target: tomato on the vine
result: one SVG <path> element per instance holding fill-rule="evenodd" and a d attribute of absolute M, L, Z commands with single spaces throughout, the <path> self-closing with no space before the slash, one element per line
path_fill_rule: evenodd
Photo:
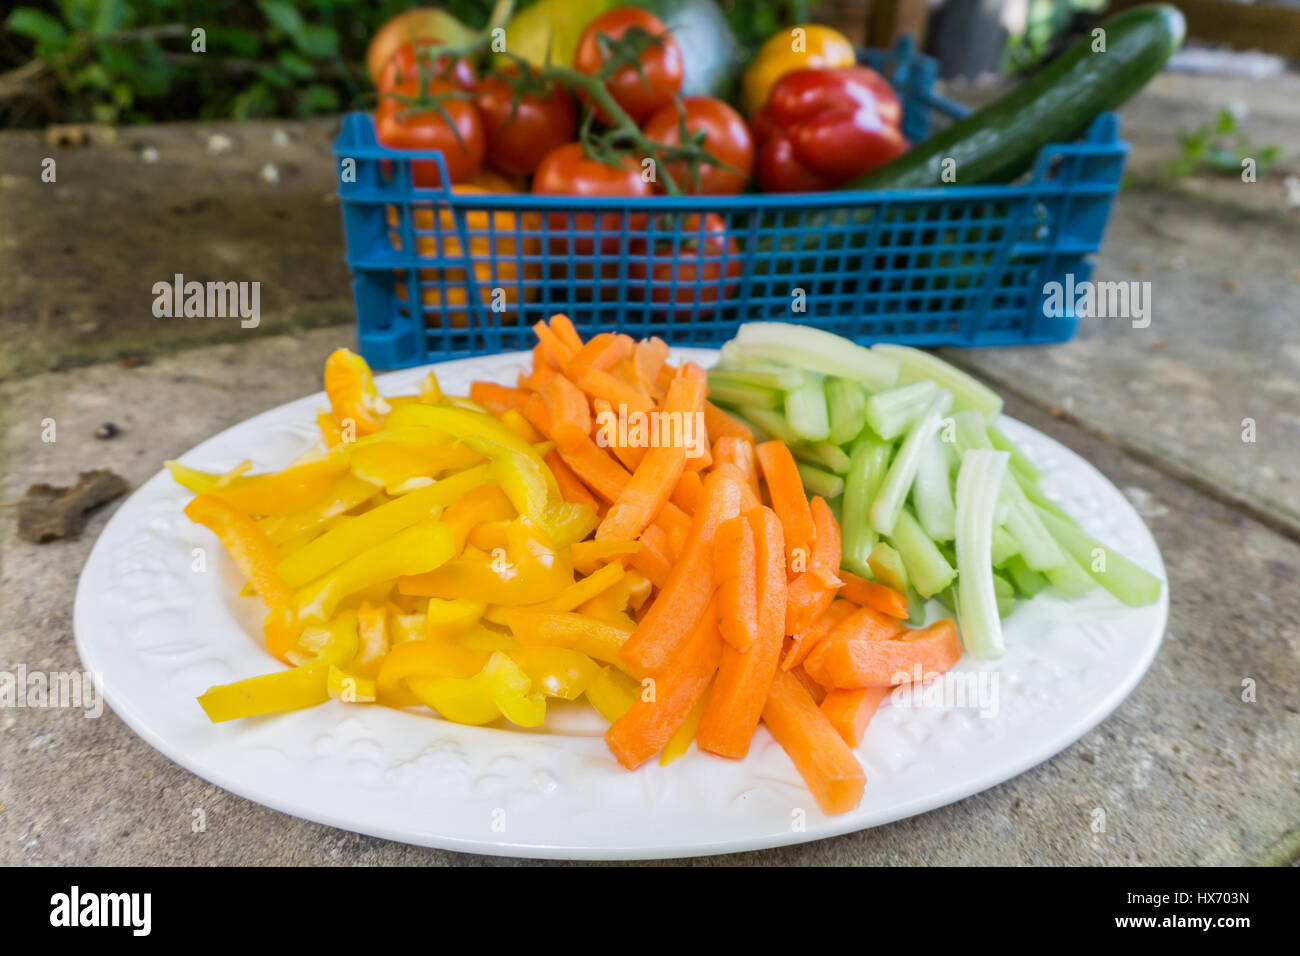
<path fill-rule="evenodd" d="M 485 139 L 483 123 L 477 108 L 459 83 L 435 78 L 422 89 L 414 52 L 407 45 L 410 60 L 402 60 L 403 54 L 400 50 L 385 68 L 384 75 L 392 83 L 382 88 L 375 114 L 376 135 L 380 143 L 391 148 L 411 150 L 441 150 L 451 182 L 463 182 L 480 168 L 485 154 Z M 431 187 L 440 185 L 436 163 L 430 161 L 412 162 L 414 186 Z M 437 99 L 437 106 L 412 104 L 409 99 L 427 98 Z"/>
<path fill-rule="evenodd" d="M 572 142 L 559 147 L 546 155 L 536 169 L 532 185 L 532 193 L 590 197 L 649 197 L 653 188 L 643 177 L 640 165 L 631 156 L 622 156 L 617 163 L 608 163 L 588 156 L 581 142 Z M 566 235 L 571 214 L 575 233 L 593 233 L 600 228 L 599 253 L 603 255 L 617 254 L 620 243 L 620 234 L 625 224 L 629 232 L 643 231 L 649 216 L 644 213 L 622 213 L 615 211 L 599 213 L 569 213 L 558 211 L 548 213 L 548 227 L 551 233 L 550 245 L 553 252 L 589 257 L 598 250 L 594 235 L 579 235 L 570 240 Z"/>
<path fill-rule="evenodd" d="M 476 103 L 483 119 L 486 137 L 486 161 L 491 167 L 510 175 L 531 175 L 547 153 L 573 140 L 577 124 L 577 108 L 571 94 L 559 84 L 552 84 L 549 91 L 526 92 L 516 98 L 512 82 L 500 74 L 489 74 L 479 83 Z M 502 72 L 517 76 L 517 68 L 512 63 Z"/>
<path fill-rule="evenodd" d="M 636 7 L 618 7 L 596 18 L 584 29 L 575 54 L 573 67 L 589 76 L 599 74 L 608 59 L 604 47 L 611 45 L 635 45 L 628 33 L 647 35 L 636 56 L 637 64 L 627 63 L 616 68 L 604 82 L 605 88 L 618 105 L 638 124 L 662 107 L 671 103 L 682 84 L 684 66 L 680 49 L 662 21 L 648 12 Z M 594 103 L 597 117 L 606 123 L 611 119 Z"/>
<path fill-rule="evenodd" d="M 405 43 L 397 48 L 381 67 L 376 80 L 376 88 L 381 94 L 407 82 L 418 83 L 421 64 L 421 54 L 438 46 L 440 41 L 426 39 Z M 431 80 L 441 80 L 467 91 L 474 89 L 477 79 L 473 66 L 466 59 L 458 59 L 449 65 L 445 56 L 436 59 L 427 69 Z"/>
<path fill-rule="evenodd" d="M 709 212 L 701 219 L 700 214 L 690 214 L 681 222 L 679 243 L 675 253 L 671 240 L 664 240 L 654 248 L 647 248 L 645 243 L 638 244 L 629 268 L 633 291 L 652 302 L 663 306 L 673 318 L 686 318 L 696 307 L 709 312 L 717 302 L 735 295 L 742 271 L 740 251 L 736 238 L 730 236 L 723 217 Z"/>
<path fill-rule="evenodd" d="M 702 132 L 705 136 L 701 147 L 723 165 L 699 163 L 694 177 L 687 161 L 673 161 L 666 164 L 668 173 L 684 193 L 731 194 L 742 192 L 749 178 L 754 158 L 753 142 L 748 126 L 738 112 L 721 100 L 709 97 L 689 97 L 682 100 L 680 114 L 676 104 L 671 104 L 660 109 L 644 124 L 643 131 L 650 140 L 675 147 L 681 144 L 681 129 L 683 122 L 688 136 Z"/>

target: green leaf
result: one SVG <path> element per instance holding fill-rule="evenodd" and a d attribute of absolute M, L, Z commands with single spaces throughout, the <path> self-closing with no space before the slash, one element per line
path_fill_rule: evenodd
<path fill-rule="evenodd" d="M 289 74 L 300 79 L 307 79 L 313 77 L 315 71 L 311 64 L 300 55 L 290 50 L 282 50 L 278 56 L 279 65 Z"/>
<path fill-rule="evenodd" d="M 338 50 L 338 37 L 336 32 L 333 28 L 312 24 L 308 24 L 298 33 L 294 35 L 294 41 L 300 51 L 308 57 L 319 59 L 334 56 Z"/>
<path fill-rule="evenodd" d="M 287 88 L 292 85 L 291 80 L 287 73 L 275 66 L 268 64 L 259 65 L 256 71 L 258 77 L 266 83 L 277 88 Z"/>
<path fill-rule="evenodd" d="M 5 21 L 6 27 L 12 32 L 29 37 L 45 48 L 61 49 L 68 43 L 68 32 L 59 21 L 44 11 L 28 7 L 21 7 L 12 11 Z"/>
<path fill-rule="evenodd" d="M 336 112 L 339 108 L 340 102 L 337 92 L 332 88 L 323 84 L 311 84 L 298 94 L 297 108 L 299 114 L 304 116 L 320 113 Z"/>
<path fill-rule="evenodd" d="M 275 99 L 269 88 L 263 82 L 257 82 L 236 96 L 231 106 L 231 116 L 235 119 L 244 119 L 258 116 L 271 112 L 275 106 Z"/>
<path fill-rule="evenodd" d="M 260 45 L 258 34 L 252 30 L 241 28 L 215 26 L 207 28 L 207 37 L 210 50 L 224 52 L 229 52 L 239 56 L 251 56 L 257 53 Z"/>
<path fill-rule="evenodd" d="M 91 31 L 92 35 L 96 37 L 107 36 L 120 30 L 128 21 L 130 12 L 124 0 L 98 0 Z"/>
<path fill-rule="evenodd" d="M 289 36 L 295 37 L 303 30 L 304 22 L 297 8 L 285 0 L 259 0 L 258 5 L 264 15 L 270 24 Z"/>

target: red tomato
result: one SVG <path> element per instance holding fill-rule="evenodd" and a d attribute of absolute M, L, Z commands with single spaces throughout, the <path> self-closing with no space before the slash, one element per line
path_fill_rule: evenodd
<path fill-rule="evenodd" d="M 417 46 L 421 51 L 438 46 L 438 41 L 426 39 L 403 44 L 386 60 L 376 80 L 376 89 L 381 92 L 392 90 L 399 84 L 405 82 L 418 82 L 421 64 L 416 54 Z M 440 57 L 431 64 L 424 64 L 433 79 L 445 81 L 467 91 L 473 89 L 477 78 L 473 67 L 467 60 L 459 59 L 449 66 L 446 57 Z"/>
<path fill-rule="evenodd" d="M 660 108 L 671 103 L 682 84 L 683 62 L 680 49 L 663 22 L 650 13 L 635 7 L 620 7 L 609 11 L 592 21 L 582 33 L 574 58 L 574 68 L 590 76 L 598 74 L 607 61 L 599 37 L 606 37 L 606 43 L 621 41 L 632 29 L 642 31 L 652 37 L 637 55 L 640 69 L 630 63 L 618 68 L 605 81 L 605 87 L 616 102 L 639 124 Z M 610 120 L 598 107 L 596 116 L 605 122 Z"/>
<path fill-rule="evenodd" d="M 538 166 L 532 182 L 532 193 L 598 197 L 647 197 L 652 195 L 652 186 L 643 178 L 640 164 L 626 155 L 619 164 L 607 164 L 587 157 L 581 144 L 576 142 L 564 145 L 548 153 Z M 625 222 L 629 232 L 643 231 L 649 216 L 645 213 L 572 213 L 574 231 L 592 233 L 598 226 L 602 234 L 599 251 L 602 255 L 618 254 L 620 245 L 619 235 Z M 565 236 L 555 234 L 569 229 L 569 212 L 548 213 L 548 226 L 552 233 L 551 248 L 554 253 L 590 256 L 597 250 L 594 236 L 577 237 L 570 242 Z"/>
<path fill-rule="evenodd" d="M 489 75 L 482 80 L 478 88 L 477 104 L 484 122 L 486 138 L 486 159 L 489 166 L 511 175 L 530 175 L 548 153 L 573 139 L 577 123 L 576 104 L 568 91 L 555 84 L 549 94 L 529 92 L 516 99 L 510 82 L 498 75 Z M 512 65 L 506 69 L 515 74 L 516 68 Z"/>
<path fill-rule="evenodd" d="M 478 170 L 484 158 L 485 142 L 483 124 L 476 106 L 468 99 L 452 96 L 441 100 L 441 105 L 451 123 L 436 109 L 422 109 L 412 112 L 414 108 L 396 99 L 381 95 L 375 116 L 376 134 L 380 143 L 391 148 L 411 150 L 441 150 L 451 182 L 463 182 Z M 418 187 L 440 186 L 437 167 L 433 161 L 417 161 L 412 163 L 413 184 Z M 408 97 L 416 97 L 419 85 L 418 76 L 404 75 L 389 91 Z M 423 92 L 433 97 L 460 91 L 460 87 L 435 79 Z"/>
<path fill-rule="evenodd" d="M 651 251 L 641 243 L 629 267 L 633 293 L 665 306 L 672 318 L 686 319 L 698 306 L 702 314 L 710 314 L 715 304 L 736 294 L 742 270 L 740 251 L 737 241 L 729 236 L 723 217 L 710 213 L 705 215 L 702 223 L 698 213 L 686 217 L 680 228 L 681 239 L 675 255 L 671 241 L 664 241 Z M 646 290 L 647 274 L 652 283 Z M 701 284 L 697 291 L 697 279 Z"/>
<path fill-rule="evenodd" d="M 703 148 L 724 165 L 718 166 L 706 163 L 698 166 L 698 184 L 692 176 L 689 164 L 683 161 L 667 163 L 667 170 L 684 193 L 731 194 L 742 192 L 753 167 L 754 151 L 750 131 L 740 114 L 723 101 L 708 97 L 690 97 L 681 101 L 687 135 L 704 132 Z M 674 146 L 681 144 L 680 132 L 683 119 L 674 103 L 657 111 L 644 125 L 643 132 L 653 141 Z"/>

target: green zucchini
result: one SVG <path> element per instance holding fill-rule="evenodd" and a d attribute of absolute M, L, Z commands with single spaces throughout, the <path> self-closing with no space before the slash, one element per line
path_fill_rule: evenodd
<path fill-rule="evenodd" d="M 1005 96 L 919 144 L 895 160 L 847 184 L 845 189 L 903 189 L 945 186 L 944 167 L 954 170 L 957 185 L 1009 182 L 1030 168 L 1043 145 L 1070 142 L 1080 137 L 1098 114 L 1119 107 L 1158 73 L 1184 40 L 1185 22 L 1181 11 L 1166 4 L 1151 4 L 1127 10 L 1101 23 L 1105 41 L 1104 52 L 1094 52 L 1094 36 L 1085 36 L 1047 68 Z"/>

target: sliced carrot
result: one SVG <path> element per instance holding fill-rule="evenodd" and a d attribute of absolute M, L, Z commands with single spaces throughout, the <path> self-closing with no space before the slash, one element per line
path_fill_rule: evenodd
<path fill-rule="evenodd" d="M 857 609 L 856 605 L 844 600 L 836 600 L 815 620 L 805 629 L 792 635 L 792 643 L 782 662 L 783 669 L 791 670 L 800 665 L 815 646 L 826 637 L 843 621 Z"/>
<path fill-rule="evenodd" d="M 637 537 L 665 505 L 682 474 L 686 463 L 686 448 L 674 437 L 668 444 L 650 448 L 597 529 L 596 539 L 628 540 Z M 705 386 L 696 380 L 678 379 L 671 386 L 661 414 L 684 417 L 695 413 L 704 401 Z"/>
<path fill-rule="evenodd" d="M 546 357 L 553 366 L 561 369 L 574 355 L 580 346 L 573 346 L 556 331 L 540 321 L 533 326 L 533 330 Z"/>
<path fill-rule="evenodd" d="M 787 584 L 782 526 L 775 513 L 769 508 L 758 508 L 744 516 L 752 528 L 755 550 L 755 573 L 757 604 L 757 634 L 752 647 L 743 653 L 730 646 L 725 647 L 713 688 L 696 739 L 701 748 L 720 755 L 739 758 L 747 753 L 778 668 L 783 641 Z"/>
<path fill-rule="evenodd" d="M 702 491 L 703 483 L 698 472 L 684 470 L 676 485 L 670 498 L 673 503 L 687 514 L 693 514 L 700 495 Z"/>
<path fill-rule="evenodd" d="M 543 345 L 540 341 L 532 348 L 532 370 L 535 371 L 544 366 L 550 366 L 553 368 L 559 368 L 550 359 Z"/>
<path fill-rule="evenodd" d="M 908 598 L 899 591 L 874 581 L 870 581 L 844 570 L 839 570 L 839 576 L 843 582 L 838 592 L 840 596 L 862 606 L 869 607 L 895 618 L 904 619 L 909 617 Z"/>
<path fill-rule="evenodd" d="M 821 710 L 845 742 L 851 747 L 857 747 L 861 741 L 865 728 L 881 703 L 892 690 L 888 686 L 851 689 L 837 689 L 829 691 L 819 705 Z"/>
<path fill-rule="evenodd" d="M 835 596 L 835 589 L 842 583 L 837 576 L 841 555 L 841 540 L 839 526 L 827 503 L 820 497 L 814 497 L 810 506 L 815 528 L 814 548 L 807 569 L 791 581 L 785 626 L 787 634 L 796 634 L 806 629 L 829 608 Z"/>
<path fill-rule="evenodd" d="M 865 774 L 853 753 L 794 674 L 782 671 L 777 674 L 763 709 L 763 721 L 790 758 L 823 811 L 830 815 L 854 810 L 860 803 L 865 790 Z"/>
<path fill-rule="evenodd" d="M 590 397 L 608 400 L 615 409 L 623 408 L 628 412 L 636 412 L 647 415 L 654 410 L 654 402 L 639 389 L 623 381 L 609 372 L 592 366 L 579 366 L 572 372 L 572 378 L 575 385 Z"/>
<path fill-rule="evenodd" d="M 720 618 L 720 632 L 729 645 L 737 651 L 748 651 L 758 639 L 758 627 L 757 582 L 755 564 L 755 545 L 752 527 L 742 514 L 721 523 L 716 534 L 714 550 L 714 572 L 718 582 L 718 607 Z"/>
<path fill-rule="evenodd" d="M 953 621 L 944 619 L 919 630 L 907 632 L 895 639 L 863 639 L 849 629 L 856 616 L 870 609 L 862 609 L 838 627 L 809 654 L 804 666 L 812 677 L 828 688 L 884 687 L 921 680 L 946 671 L 956 664 L 962 656 L 962 647 Z"/>
<path fill-rule="evenodd" d="M 653 397 L 660 390 L 657 384 L 658 374 L 668 357 L 669 349 L 666 343 L 661 339 L 653 337 L 638 342 L 635 346 L 633 360 L 641 389 Z"/>
<path fill-rule="evenodd" d="M 646 686 L 630 710 L 611 726 L 605 735 L 606 743 L 621 765 L 632 770 L 663 749 L 687 718 L 699 697 L 704 693 L 719 666 L 723 643 L 717 631 L 717 614 L 715 602 L 708 601 L 697 613 L 684 640 L 674 652 L 668 666 Z"/>
<path fill-rule="evenodd" d="M 663 529 L 657 525 L 651 524 L 642 534 L 639 540 L 641 547 L 631 560 L 632 567 L 649 579 L 656 588 L 662 589 L 667 583 L 672 573 L 673 563 L 670 544 Z"/>
<path fill-rule="evenodd" d="M 517 383 L 519 388 L 536 392 L 540 392 L 551 379 L 560 373 L 547 363 L 543 362 L 536 365 L 529 375 L 520 375 Z"/>
<path fill-rule="evenodd" d="M 643 676 L 659 674 L 682 643 L 715 590 L 713 571 L 713 545 L 718 524 L 739 513 L 741 494 L 738 482 L 728 475 L 710 474 L 705 481 L 700 506 L 695 514 L 690 535 L 659 595 L 623 649 L 622 657 L 635 673 Z"/>
<path fill-rule="evenodd" d="M 525 419 L 540 433 L 547 438 L 553 438 L 551 424 L 545 401 L 540 394 L 533 393 L 524 403 L 520 410 Z"/>
<path fill-rule="evenodd" d="M 795 461 L 788 447 L 781 441 L 767 441 L 756 446 L 755 453 L 766 482 L 772 506 L 781 521 L 785 536 L 786 553 L 792 564 L 799 555 L 805 562 L 809 559 L 815 534 L 815 527 Z"/>
<path fill-rule="evenodd" d="M 587 505 L 595 510 L 598 508 L 598 502 L 581 481 L 562 459 L 558 451 L 552 450 L 546 454 L 544 460 L 554 475 L 561 494 L 564 500 L 574 503 Z"/>
<path fill-rule="evenodd" d="M 529 393 L 522 389 L 510 387 L 488 382 L 477 381 L 470 383 L 469 398 L 499 416 L 507 410 L 520 407 L 527 399 Z"/>
<path fill-rule="evenodd" d="M 630 473 L 620 464 L 588 438 L 572 447 L 560 449 L 561 458 L 587 486 L 594 494 L 611 503 L 616 501 L 630 477 Z"/>
<path fill-rule="evenodd" d="M 580 348 L 563 367 L 564 371 L 572 376 L 581 368 L 588 367 L 604 371 L 612 367 L 619 359 L 631 354 L 634 348 L 633 341 L 629 336 L 608 332 L 603 332 L 596 335 Z"/>
<path fill-rule="evenodd" d="M 713 440 L 713 452 L 715 464 L 731 463 L 741 470 L 756 496 L 760 495 L 759 482 L 753 442 L 745 438 L 732 435 L 715 436 L 710 429 L 710 435 Z"/>
<path fill-rule="evenodd" d="M 582 339 L 568 316 L 561 313 L 556 313 L 550 317 L 549 327 L 553 334 L 558 338 L 569 348 L 576 353 L 583 345 Z"/>
<path fill-rule="evenodd" d="M 680 554 L 684 547 L 693 527 L 693 516 L 688 514 L 679 508 L 670 501 L 664 504 L 652 523 L 657 524 L 666 532 L 674 555 Z"/>
<path fill-rule="evenodd" d="M 595 414 L 594 419 L 593 438 L 599 447 L 607 448 L 614 456 L 629 472 L 634 471 L 644 456 L 645 448 L 633 445 L 620 439 L 618 432 L 619 419 L 616 411 L 608 400 L 601 398 L 591 399 Z"/>
<path fill-rule="evenodd" d="M 713 457 L 707 434 L 707 425 L 699 430 L 694 453 L 687 458 L 686 465 L 690 470 L 701 472 L 709 470 L 713 464 Z"/>
<path fill-rule="evenodd" d="M 742 490 L 742 513 L 747 513 L 763 504 L 758 494 L 750 485 L 746 477 L 739 467 L 726 461 L 715 466 L 714 471 L 720 473 L 730 473 L 741 486 Z"/>
<path fill-rule="evenodd" d="M 823 687 L 810 677 L 802 666 L 792 668 L 790 672 L 796 676 L 803 685 L 815 702 L 820 706 L 827 694 L 827 691 Z"/>
<path fill-rule="evenodd" d="M 592 427 L 591 411 L 586 397 L 565 375 L 556 373 L 540 391 L 545 404 L 551 425 L 551 436 L 561 448 L 570 447 L 588 437 Z"/>
<path fill-rule="evenodd" d="M 726 436 L 744 439 L 754 444 L 754 435 L 750 428 L 711 402 L 706 404 L 704 411 L 706 427 L 712 440 L 716 440 Z"/>

